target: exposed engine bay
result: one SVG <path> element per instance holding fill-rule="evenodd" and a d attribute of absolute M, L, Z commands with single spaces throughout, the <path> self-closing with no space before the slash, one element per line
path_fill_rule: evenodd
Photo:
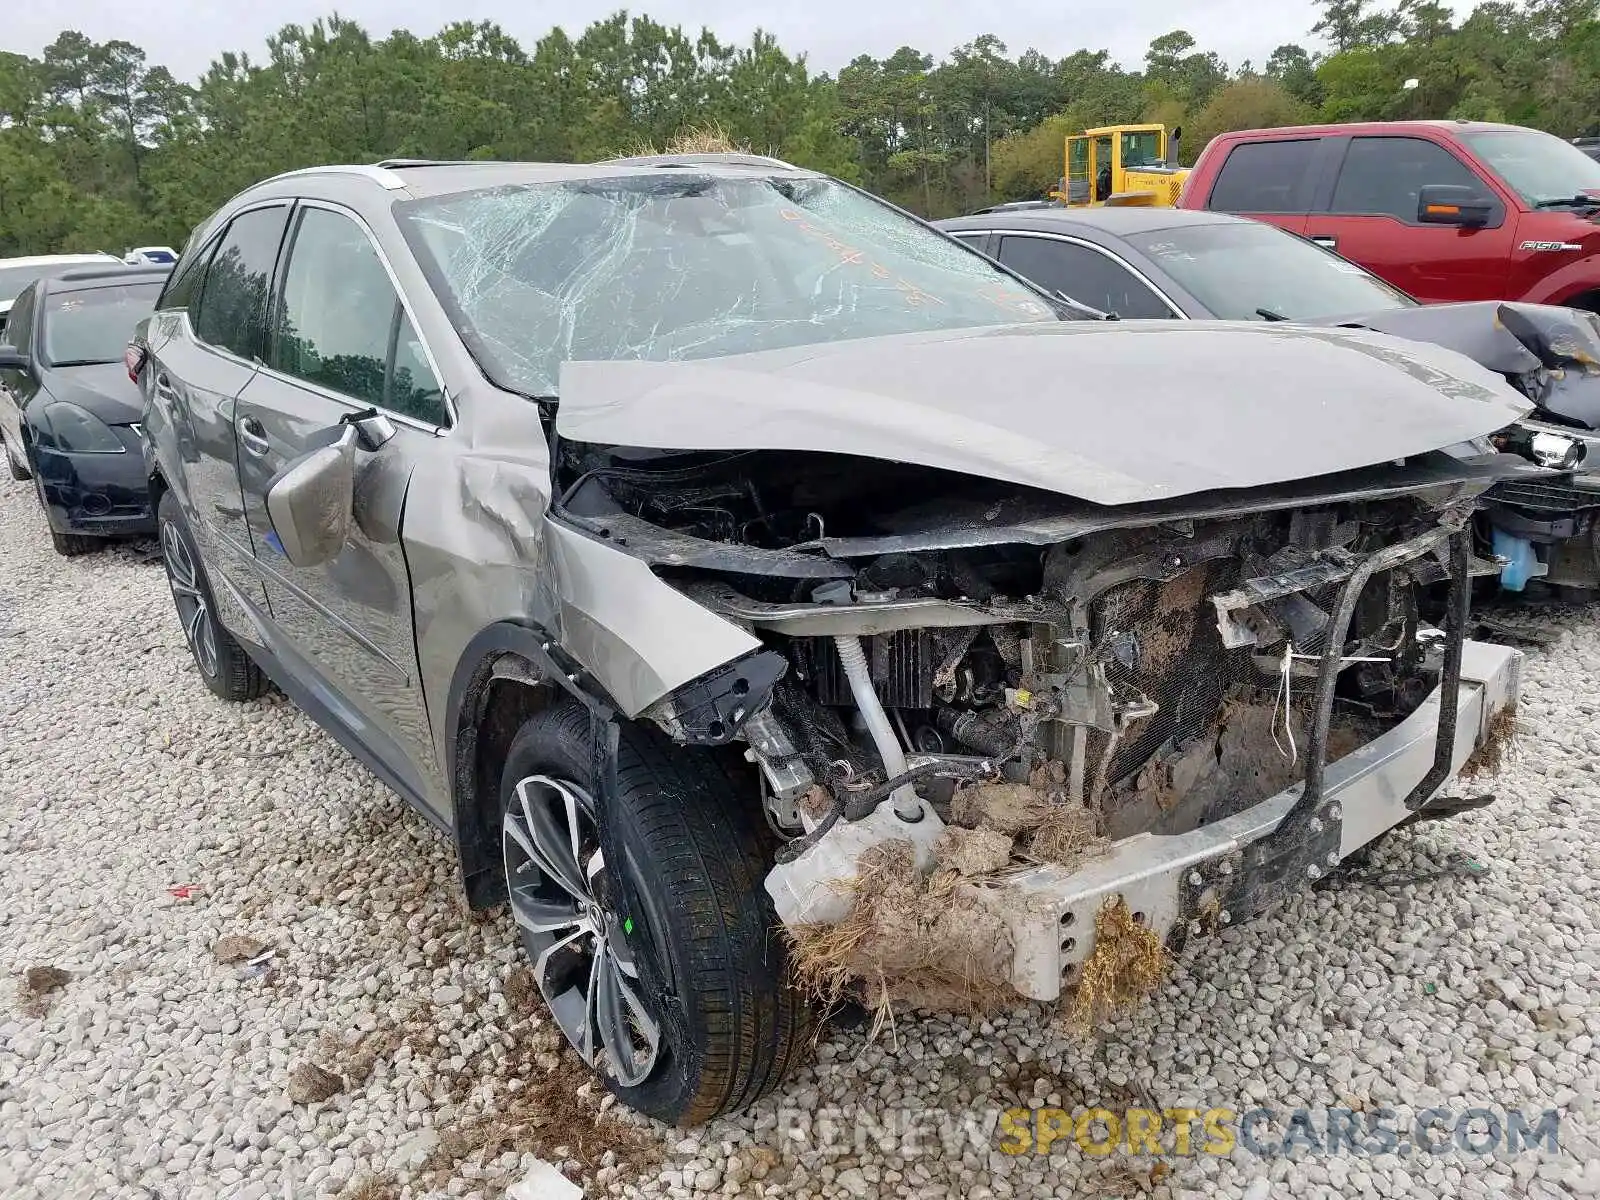
<path fill-rule="evenodd" d="M 925 469 L 839 457 L 750 453 L 580 467 L 568 504 L 572 513 L 611 518 L 612 536 L 627 536 L 625 515 L 686 539 L 774 553 L 775 573 L 761 573 L 753 556 L 717 572 L 658 564 L 657 572 L 706 605 L 758 630 L 787 667 L 752 738 L 771 727 L 793 746 L 788 754 L 763 753 L 778 827 L 790 835 L 803 832 L 794 801 L 816 784 L 839 796 L 849 814 L 881 799 L 886 767 L 850 678 L 855 641 L 872 689 L 920 783 L 943 780 L 943 794 L 984 766 L 1022 781 L 1044 763 L 1062 764 L 1067 798 L 1100 814 L 1111 837 L 1149 829 L 1171 832 L 1223 817 L 1292 782 L 1303 714 L 1340 587 L 1356 563 L 1377 550 L 1438 527 L 1443 515 L 1410 496 L 1102 532 L 1045 546 L 1007 545 L 880 553 L 849 564 L 813 554 L 823 536 L 866 537 L 893 529 L 895 514 L 934 490 L 948 503 L 952 486 L 991 494 L 990 485 Z M 1339 707 L 1348 727 L 1406 716 L 1438 680 L 1440 643 L 1420 621 L 1415 586 L 1445 577 L 1443 545 L 1402 569 L 1377 573 L 1362 588 L 1344 640 Z M 1180 762 L 1195 740 L 1217 732 L 1226 713 L 1273 748 L 1249 769 L 1223 761 L 1220 776 L 1191 764 L 1178 771 L 1189 787 L 1157 784 L 1153 763 Z"/>
<path fill-rule="evenodd" d="M 1194 517 L 1117 513 L 1110 526 L 1046 541 L 1043 530 L 1087 524 L 1062 512 L 1008 528 L 1003 519 L 1047 502 L 1014 487 L 910 465 L 795 452 L 676 454 L 566 446 L 564 517 L 650 561 L 657 577 L 758 636 L 764 649 L 646 711 L 680 742 L 743 741 L 761 773 L 769 823 L 786 841 L 774 872 L 844 873 L 845 891 L 795 884 L 786 903 L 771 879 L 779 914 L 793 929 L 828 929 L 850 919 L 849 887 L 866 888 L 863 862 L 880 863 L 890 892 L 920 877 L 946 892 L 902 891 L 908 905 L 973 916 L 962 931 L 923 929 L 930 941 L 900 989 L 882 958 L 845 968 L 875 980 L 876 1001 L 945 1008 L 978 985 L 969 975 L 946 979 L 935 944 L 998 947 L 962 960 L 979 973 L 1001 973 L 1000 992 L 1050 999 L 1073 974 L 1052 962 L 1046 984 L 1020 946 L 1030 936 L 1003 916 L 1014 872 L 1079 870 L 1101 849 L 1144 835 L 1184 835 L 1219 827 L 1298 787 L 1307 807 L 1284 835 L 1315 873 L 1339 838 L 1319 796 L 1326 768 L 1410 717 L 1460 663 L 1461 621 L 1447 631 L 1423 619 L 1421 589 L 1454 578 L 1463 598 L 1472 569 L 1469 520 L 1483 481 L 1418 478 L 1403 485 L 1269 498 Z M 931 499 L 945 514 L 988 514 L 942 537 L 922 520 Z M 914 930 L 881 939 L 900 964 Z M 1424 791 L 1436 792 L 1446 767 L 1435 763 Z"/>

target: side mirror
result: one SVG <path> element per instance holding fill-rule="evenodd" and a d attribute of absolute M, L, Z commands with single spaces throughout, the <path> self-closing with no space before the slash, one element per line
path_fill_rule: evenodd
<path fill-rule="evenodd" d="M 25 372 L 30 369 L 29 356 L 13 346 L 7 345 L 0 345 L 0 370 L 12 370 Z"/>
<path fill-rule="evenodd" d="M 285 556 L 297 567 L 317 566 L 337 557 L 346 542 L 353 518 L 355 453 L 359 434 L 356 424 L 348 424 L 337 441 L 307 453 L 291 462 L 267 487 L 266 505 L 273 532 Z"/>
<path fill-rule="evenodd" d="M 1424 185 L 1419 192 L 1417 216 L 1418 223 L 1473 228 L 1482 227 L 1488 223 L 1494 211 L 1494 201 L 1476 189 L 1462 185 L 1441 185 Z"/>

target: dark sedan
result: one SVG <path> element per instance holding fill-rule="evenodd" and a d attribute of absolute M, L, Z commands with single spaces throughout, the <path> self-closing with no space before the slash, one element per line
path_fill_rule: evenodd
<path fill-rule="evenodd" d="M 1334 318 L 1416 307 L 1416 301 L 1361 268 L 1311 242 L 1270 225 L 1225 214 L 1150 207 L 1071 209 L 1043 205 L 993 210 L 937 223 L 941 228 L 1052 291 L 1062 292 L 1083 304 L 1125 318 L 1165 318 L 1324 321 Z"/>
<path fill-rule="evenodd" d="M 34 282 L 16 298 L 7 329 L 8 343 L 0 347 L 0 430 L 12 478 L 34 480 L 56 550 L 65 556 L 96 549 L 108 537 L 155 532 L 142 458 L 139 421 L 142 401 L 123 358 L 136 323 L 151 311 L 168 272 L 165 268 L 111 266 L 84 269 Z"/>
<path fill-rule="evenodd" d="M 1539 405 L 1541 419 L 1573 432 L 1600 432 L 1600 331 L 1597 315 L 1564 307 L 1521 303 L 1471 302 L 1426 306 L 1323 246 L 1271 225 L 1225 214 L 1150 207 L 1070 209 L 1044 203 L 1008 206 L 936 223 L 940 228 L 1054 293 L 1118 318 L 1277 321 L 1358 327 L 1456 350 L 1501 376 Z M 1591 593 L 1600 588 L 1600 484 L 1591 448 L 1589 472 L 1564 483 L 1511 483 L 1496 490 L 1487 501 L 1486 547 L 1505 560 L 1501 586 L 1519 592 L 1530 578 Z"/>

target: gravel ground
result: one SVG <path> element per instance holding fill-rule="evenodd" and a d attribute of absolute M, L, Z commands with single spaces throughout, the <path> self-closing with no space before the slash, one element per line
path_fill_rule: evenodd
<path fill-rule="evenodd" d="M 1456 1195 L 1554 1196 L 1600 1194 L 1600 843 L 1592 829 L 1600 810 L 1600 618 L 1560 609 L 1510 619 L 1565 634 L 1527 661 L 1520 752 L 1497 778 L 1475 781 L 1501 795 L 1489 811 L 1395 835 L 1362 873 L 1301 897 L 1284 911 L 1189 949 L 1152 1003 L 1092 1037 L 1075 1036 L 1038 1005 L 996 1021 L 911 1021 L 872 1045 L 858 1031 L 828 1034 L 813 1065 L 757 1110 L 686 1135 L 618 1115 L 583 1078 L 531 1001 L 508 919 L 473 920 L 459 904 L 448 844 L 279 696 L 242 708 L 218 702 L 201 686 L 178 632 L 159 564 L 129 546 L 74 561 L 53 555 L 28 485 L 0 484 L 0 972 L 0 1195 L 11 1197 L 497 1196 L 539 1156 L 560 1162 L 591 1194 L 986 1197 L 1073 1195 L 1201 1197 Z M 1064 1138 L 1050 1155 L 999 1153 L 998 1112 L 1023 1106 L 1232 1108 L 1559 1109 L 1560 1153 L 1260 1157 L 1250 1153 L 1094 1157 Z"/>

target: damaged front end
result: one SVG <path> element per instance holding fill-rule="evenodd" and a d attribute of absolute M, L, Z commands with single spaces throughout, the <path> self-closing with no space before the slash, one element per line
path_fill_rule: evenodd
<path fill-rule="evenodd" d="M 1492 490 L 1485 499 L 1478 525 L 1478 548 L 1499 560 L 1499 582 L 1506 591 L 1522 592 L 1530 580 L 1542 580 L 1545 585 L 1591 591 L 1600 587 L 1600 316 L 1585 310 L 1545 304 L 1474 302 L 1399 309 L 1344 323 L 1430 343 L 1460 352 L 1503 378 L 1537 406 L 1537 419 L 1517 422 L 1496 437 L 1501 448 L 1567 473 L 1541 479 L 1509 481 Z"/>
<path fill-rule="evenodd" d="M 766 885 L 810 982 L 826 995 L 861 987 L 874 1004 L 942 1010 L 1057 998 L 1091 971 L 1109 912 L 1158 947 L 1259 914 L 1394 826 L 1460 809 L 1437 796 L 1517 697 L 1518 652 L 1463 640 L 1471 578 L 1486 566 L 1472 551 L 1471 515 L 1482 492 L 1519 469 L 1498 454 L 1431 456 L 1246 492 L 1108 507 L 930 468 L 813 452 L 643 454 L 569 445 L 563 523 L 647 561 L 657 579 L 757 638 L 761 648 L 659 699 L 642 713 L 682 743 L 740 743 L 759 769 L 768 821 L 784 840 Z M 1442 585 L 1450 600 L 1441 626 L 1424 620 L 1418 592 Z"/>

